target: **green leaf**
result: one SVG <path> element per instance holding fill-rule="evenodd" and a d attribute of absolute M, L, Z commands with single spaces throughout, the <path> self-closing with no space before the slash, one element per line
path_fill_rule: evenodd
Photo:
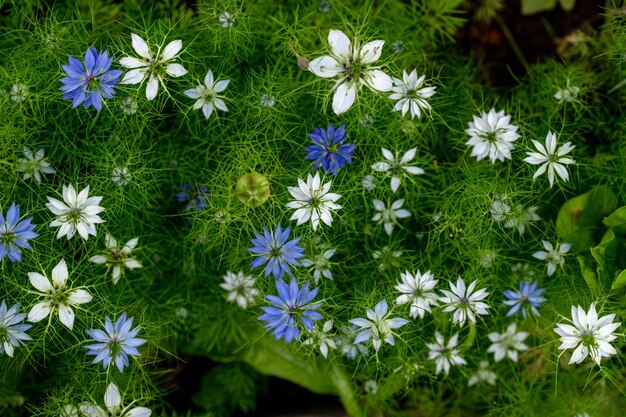
<path fill-rule="evenodd" d="M 586 282 L 589 289 L 594 295 L 600 293 L 600 286 L 599 288 L 596 272 L 592 266 L 589 257 L 582 255 L 576 256 L 581 269 L 581 272 Z"/>
<path fill-rule="evenodd" d="M 624 269 L 618 274 L 613 282 L 612 286 L 611 288 L 615 290 L 620 290 L 626 287 L 626 269 Z"/>
<path fill-rule="evenodd" d="M 318 394 L 338 394 L 332 376 L 328 373 L 324 372 L 327 366 L 326 361 L 314 360 L 310 357 L 305 356 L 301 358 L 294 356 L 286 347 L 279 344 L 275 340 L 263 337 L 252 346 L 244 350 L 240 355 L 240 359 L 252 366 L 260 372 L 264 374 L 279 377 L 290 381 Z"/>
<path fill-rule="evenodd" d="M 598 279 L 603 283 L 612 282 L 615 276 L 616 264 L 616 255 L 619 243 L 615 236 L 615 234 L 611 228 L 604 235 L 602 240 L 598 246 L 591 248 L 591 253 L 597 264 L 596 270 Z"/>
<path fill-rule="evenodd" d="M 549 10 L 551 10 L 556 6 L 557 0 L 522 0 L 521 3 L 522 15 L 530 15 Z"/>
<path fill-rule="evenodd" d="M 616 198 L 611 190 L 607 187 L 602 186 L 593 188 L 591 191 L 569 200 L 562 206 L 559 212 L 556 223 L 556 230 L 561 240 L 572 244 L 572 249 L 574 253 L 579 253 L 585 251 L 594 246 L 594 233 L 600 229 L 602 220 L 605 216 L 614 211 L 617 204 Z"/>
<path fill-rule="evenodd" d="M 624 206 L 619 208 L 612 213 L 604 219 L 603 223 L 608 227 L 613 227 L 618 234 L 626 234 L 626 206 Z"/>
<path fill-rule="evenodd" d="M 572 10 L 574 8 L 576 0 L 559 0 L 559 2 L 564 11 L 568 12 Z"/>

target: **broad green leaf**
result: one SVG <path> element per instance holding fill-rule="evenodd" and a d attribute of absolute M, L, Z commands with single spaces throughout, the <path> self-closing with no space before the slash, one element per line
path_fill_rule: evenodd
<path fill-rule="evenodd" d="M 591 265 L 591 261 L 588 257 L 583 255 L 576 256 L 581 269 L 581 272 L 592 294 L 597 294 L 601 291 L 598 283 L 596 272 Z"/>
<path fill-rule="evenodd" d="M 607 217 L 605 218 L 603 222 L 607 227 L 613 227 L 618 234 L 626 234 L 626 206 L 622 206 L 616 210 Z"/>
<path fill-rule="evenodd" d="M 561 240 L 572 244 L 572 252 L 577 253 L 585 251 L 594 246 L 594 233 L 600 229 L 602 220 L 605 216 L 614 211 L 617 203 L 616 199 L 612 191 L 607 187 L 594 187 L 591 191 L 569 200 L 562 206 L 559 212 L 556 223 L 556 230 Z"/>
<path fill-rule="evenodd" d="M 556 6 L 557 0 L 522 0 L 521 3 L 522 15 L 530 15 L 549 10 L 551 10 Z"/>
<path fill-rule="evenodd" d="M 626 287 L 626 269 L 624 269 L 618 274 L 613 282 L 612 286 L 611 288 L 615 290 L 620 290 Z"/>
<path fill-rule="evenodd" d="M 576 0 L 559 0 L 559 2 L 564 11 L 570 12 L 568 11 L 570 11 L 574 8 Z"/>
<path fill-rule="evenodd" d="M 326 361 L 314 360 L 310 357 L 304 356 L 301 358 L 295 356 L 284 347 L 274 340 L 263 337 L 241 353 L 239 358 L 255 368 L 261 373 L 282 378 L 299 385 L 313 392 L 320 394 L 338 394 L 331 375 L 324 370 L 328 367 Z"/>
<path fill-rule="evenodd" d="M 619 243 L 615 236 L 615 234 L 611 228 L 604 235 L 602 240 L 598 246 L 591 248 L 591 253 L 597 264 L 597 277 L 601 283 L 606 283 L 613 282 L 616 268 L 616 259 L 615 259 Z"/>

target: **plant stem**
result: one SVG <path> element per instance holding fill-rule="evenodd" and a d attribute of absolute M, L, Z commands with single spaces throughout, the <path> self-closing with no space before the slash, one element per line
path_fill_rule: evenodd
<path fill-rule="evenodd" d="M 346 411 L 350 417 L 366 417 L 365 413 L 362 409 L 356 398 L 349 379 L 343 370 L 338 365 L 333 366 L 332 377 L 341 401 Z"/>

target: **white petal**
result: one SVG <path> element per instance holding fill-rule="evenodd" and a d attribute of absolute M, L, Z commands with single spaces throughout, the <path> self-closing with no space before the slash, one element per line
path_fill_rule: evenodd
<path fill-rule="evenodd" d="M 328 40 L 329 46 L 333 54 L 344 62 L 347 62 L 351 55 L 351 43 L 349 38 L 343 32 L 339 30 L 332 29 L 329 31 Z"/>
<path fill-rule="evenodd" d="M 41 274 L 33 272 L 28 272 L 28 276 L 31 283 L 36 289 L 44 293 L 54 290 L 49 280 Z"/>
<path fill-rule="evenodd" d="M 162 53 L 161 58 L 161 62 L 168 61 L 176 57 L 182 48 L 182 40 L 174 40 L 166 45 Z"/>
<path fill-rule="evenodd" d="M 339 85 L 334 95 L 332 106 L 334 112 L 338 115 L 343 113 L 349 109 L 353 104 L 356 98 L 356 85 L 353 83 L 344 82 Z"/>
<path fill-rule="evenodd" d="M 90 262 L 98 264 L 102 264 L 106 263 L 106 257 L 102 255 L 96 255 L 89 258 L 89 260 Z"/>
<path fill-rule="evenodd" d="M 330 56 L 321 56 L 323 57 L 316 58 L 309 63 L 309 70 L 319 77 L 327 78 L 331 78 L 343 72 L 344 68 L 334 57 Z"/>
<path fill-rule="evenodd" d="M 91 293 L 90 295 L 86 290 L 78 289 L 72 292 L 68 299 L 71 304 L 84 304 L 90 302 L 92 299 Z"/>
<path fill-rule="evenodd" d="M 108 386 L 104 397 L 104 401 L 106 406 L 111 414 L 114 414 L 115 409 L 121 404 L 121 396 L 118 388 L 112 381 Z"/>
<path fill-rule="evenodd" d="M 371 70 L 363 74 L 363 79 L 366 85 L 375 91 L 381 92 L 385 92 L 390 91 L 393 85 L 393 81 L 389 75 L 380 70 Z"/>
<path fill-rule="evenodd" d="M 140 37 L 137 35 L 133 33 L 134 34 L 131 34 L 133 48 L 139 56 L 140 56 L 147 59 L 151 59 L 151 57 L 147 43 Z"/>
<path fill-rule="evenodd" d="M 134 57 L 124 57 L 120 59 L 120 65 L 126 68 L 132 69 L 146 67 L 147 63 Z"/>
<path fill-rule="evenodd" d="M 56 285 L 58 289 L 64 286 L 67 280 L 68 276 L 68 272 L 66 263 L 63 258 L 52 270 L 52 280 Z"/>
<path fill-rule="evenodd" d="M 50 306 L 49 302 L 42 302 L 35 305 L 31 310 L 28 315 L 28 321 L 33 322 L 38 322 L 42 320 L 47 317 L 50 313 Z"/>
<path fill-rule="evenodd" d="M 158 90 L 159 84 L 157 78 L 152 75 L 151 76 L 146 88 L 146 97 L 148 101 L 152 100 L 156 97 Z"/>
<path fill-rule="evenodd" d="M 376 41 L 369 42 L 362 47 L 360 53 L 360 64 L 366 64 L 373 63 L 379 59 L 382 53 L 382 48 L 385 42 L 384 40 L 374 40 Z"/>
<path fill-rule="evenodd" d="M 120 82 L 120 84 L 130 84 L 132 85 L 141 83 L 145 79 L 147 72 L 147 68 L 137 68 L 127 72 L 124 76 Z"/>
<path fill-rule="evenodd" d="M 166 66 L 166 73 L 171 76 L 174 77 L 178 77 L 183 76 L 187 74 L 187 70 L 180 64 L 176 63 L 173 63 Z"/>
<path fill-rule="evenodd" d="M 59 304 L 58 308 L 59 308 L 58 314 L 59 314 L 60 321 L 67 327 L 71 330 L 73 329 L 73 325 L 75 316 L 75 314 L 71 307 L 67 306 L 63 304 Z"/>
<path fill-rule="evenodd" d="M 136 407 L 132 409 L 126 414 L 126 417 L 150 417 L 151 415 L 151 410 L 145 407 Z"/>

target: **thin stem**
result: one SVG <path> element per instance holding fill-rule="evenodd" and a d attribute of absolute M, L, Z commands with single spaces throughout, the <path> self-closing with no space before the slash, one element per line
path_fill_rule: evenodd
<path fill-rule="evenodd" d="M 526 70 L 528 67 L 528 63 L 517 43 L 514 38 L 508 27 L 504 21 L 497 12 L 494 17 L 497 22 L 502 30 L 509 43 L 515 54 L 521 63 Z"/>

